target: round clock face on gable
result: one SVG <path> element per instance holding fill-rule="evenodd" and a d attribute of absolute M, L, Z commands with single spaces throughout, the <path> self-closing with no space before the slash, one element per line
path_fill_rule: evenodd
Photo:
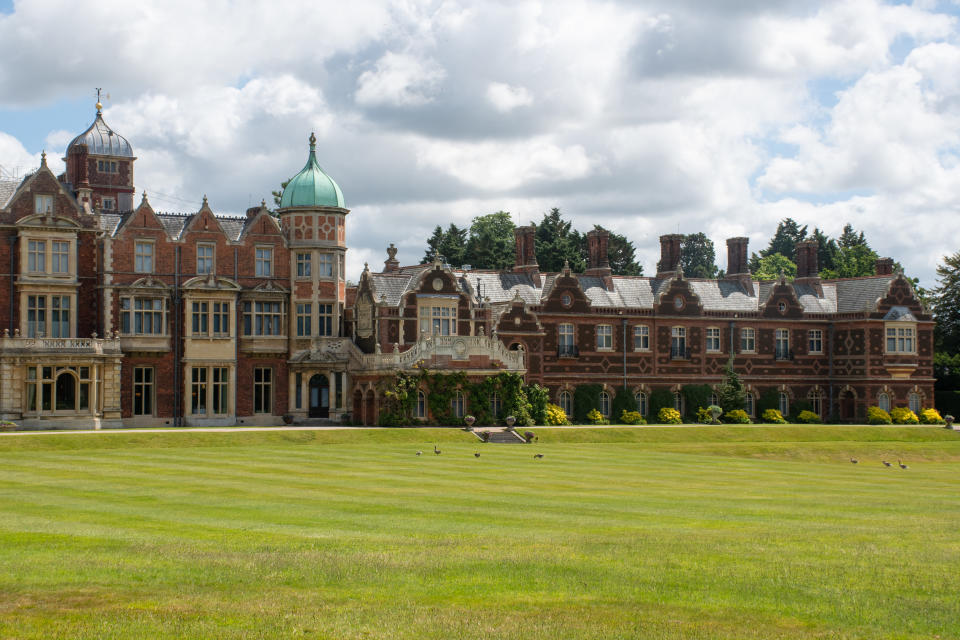
<path fill-rule="evenodd" d="M 433 289 L 438 291 L 442 289 L 444 285 L 443 279 L 438 277 L 433 279 L 432 284 Z"/>
<path fill-rule="evenodd" d="M 673 300 L 673 304 L 676 309 L 682 309 L 684 306 L 684 299 L 681 295 L 676 295 Z"/>
<path fill-rule="evenodd" d="M 572 296 L 568 293 L 564 293 L 561 297 L 561 304 L 565 307 L 570 307 L 572 304 Z"/>

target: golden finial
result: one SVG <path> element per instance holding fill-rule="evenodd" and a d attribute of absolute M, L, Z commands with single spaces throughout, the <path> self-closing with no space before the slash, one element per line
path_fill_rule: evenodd
<path fill-rule="evenodd" d="M 98 116 L 101 112 L 103 107 L 101 100 L 101 94 L 102 88 L 96 88 L 97 96 L 97 100 L 96 107 Z"/>

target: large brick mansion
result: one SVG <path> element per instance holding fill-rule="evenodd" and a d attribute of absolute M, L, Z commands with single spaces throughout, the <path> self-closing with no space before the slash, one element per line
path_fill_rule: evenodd
<path fill-rule="evenodd" d="M 205 199 L 199 211 L 186 214 L 157 213 L 144 193 L 136 203 L 133 147 L 104 122 L 99 105 L 94 123 L 67 146 L 65 174 L 56 177 L 45 163 L 21 181 L 0 181 L 0 323 L 0 417 L 32 426 L 102 427 L 164 425 L 275 424 L 284 416 L 375 421 L 387 376 L 419 367 L 465 371 L 474 378 L 512 370 L 548 388 L 553 401 L 571 411 L 576 385 L 602 383 L 601 409 L 609 411 L 611 397 L 625 387 L 646 413 L 652 391 L 667 388 L 681 405 L 683 384 L 718 384 L 730 355 L 748 390 L 747 410 L 755 414 L 758 395 L 774 390 L 785 413 L 800 399 L 828 419 L 861 420 L 868 405 L 928 407 L 933 397 L 931 318 L 891 259 L 878 260 L 875 277 L 823 281 L 818 275 L 816 244 L 798 244 L 798 277 L 793 281 L 755 281 L 747 269 L 747 238 L 728 239 L 728 274 L 720 280 L 685 279 L 680 268 L 680 235 L 661 236 L 661 259 L 656 277 L 614 277 L 607 261 L 607 235 L 591 231 L 586 272 L 540 273 L 535 256 L 533 227 L 517 228 L 515 268 L 505 272 L 452 269 L 440 262 L 401 267 L 392 244 L 382 272 L 365 269 L 356 287 L 345 282 L 347 210 L 339 187 L 317 164 L 312 136 L 307 164 L 285 187 L 276 217 L 262 204 L 240 217 L 216 216 Z M 456 410 L 469 412 L 469 397 Z"/>

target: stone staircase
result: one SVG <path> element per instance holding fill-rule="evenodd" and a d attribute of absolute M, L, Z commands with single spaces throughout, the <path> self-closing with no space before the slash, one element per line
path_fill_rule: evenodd
<path fill-rule="evenodd" d="M 515 444 L 526 443 L 522 436 L 513 431 L 499 430 L 491 430 L 486 433 L 489 433 L 488 443 L 500 443 Z M 474 431 L 474 434 L 481 440 L 483 440 L 482 432 Z"/>

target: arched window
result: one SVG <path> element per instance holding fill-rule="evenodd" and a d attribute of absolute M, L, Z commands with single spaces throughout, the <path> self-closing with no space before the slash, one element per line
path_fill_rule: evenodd
<path fill-rule="evenodd" d="M 451 400 L 451 411 L 455 417 L 460 418 L 464 417 L 464 396 L 462 392 L 458 390 L 455 395 Z"/>
<path fill-rule="evenodd" d="M 891 402 L 889 394 L 885 392 L 881 392 L 878 396 L 878 407 L 883 410 L 889 412 L 891 408 Z"/>
<path fill-rule="evenodd" d="M 635 394 L 635 398 L 637 409 L 641 415 L 646 416 L 648 408 L 647 399 L 647 394 L 641 391 Z"/>
<path fill-rule="evenodd" d="M 426 403 L 426 397 L 423 391 L 417 391 L 417 397 L 416 412 L 415 417 L 419 419 L 425 419 L 427 414 Z"/>
<path fill-rule="evenodd" d="M 749 416 L 754 417 L 755 415 L 755 397 L 752 393 L 748 392 L 745 395 L 744 409 Z"/>
<path fill-rule="evenodd" d="M 789 395 L 785 392 L 781 391 L 779 394 L 779 410 L 783 416 L 787 416 L 789 413 Z"/>
<path fill-rule="evenodd" d="M 819 389 L 810 391 L 808 397 L 811 407 L 811 411 L 821 417 L 823 416 L 822 407 L 822 393 Z"/>
<path fill-rule="evenodd" d="M 610 417 L 610 395 L 606 392 L 601 392 L 600 397 L 600 413 L 605 417 Z"/>
<path fill-rule="evenodd" d="M 921 396 L 917 393 L 913 392 L 908 395 L 908 401 L 910 410 L 917 414 L 921 413 Z"/>
<path fill-rule="evenodd" d="M 718 396 L 716 392 L 712 392 L 710 398 L 710 404 L 713 405 L 719 405 L 719 401 Z"/>
<path fill-rule="evenodd" d="M 684 413 L 684 399 L 682 393 L 679 391 L 674 391 L 673 396 L 674 403 L 674 407 L 682 416 Z"/>
<path fill-rule="evenodd" d="M 560 408 L 561 407 L 568 417 L 572 415 L 573 407 L 572 396 L 570 392 L 566 391 L 562 391 L 559 395 L 558 399 Z"/>
<path fill-rule="evenodd" d="M 490 409 L 491 413 L 494 418 L 499 417 L 502 411 L 502 402 L 498 392 L 494 391 L 490 398 Z"/>

